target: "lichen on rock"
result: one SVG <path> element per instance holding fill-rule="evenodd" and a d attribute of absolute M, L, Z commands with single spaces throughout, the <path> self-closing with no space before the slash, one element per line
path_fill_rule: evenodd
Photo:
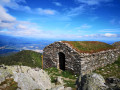
<path fill-rule="evenodd" d="M 18 87 L 20 87 L 19 90 L 29 90 L 40 89 L 42 90 L 51 89 L 51 82 L 50 78 L 46 72 L 41 69 L 37 68 L 37 70 L 34 68 L 29 67 L 25 66 L 6 66 L 6 70 L 5 68 L 0 68 L 0 82 L 2 82 L 6 80 L 6 78 L 13 78 L 14 80 L 14 81 L 18 83 Z"/>
<path fill-rule="evenodd" d="M 78 90 L 105 90 L 109 87 L 106 85 L 105 84 L 105 80 L 104 79 L 101 75 L 94 73 L 89 73 L 91 74 L 87 74 L 81 77 L 82 78 L 78 77 L 82 80 L 78 81 L 80 80 L 77 80 L 77 83 L 76 83 L 78 87 Z"/>

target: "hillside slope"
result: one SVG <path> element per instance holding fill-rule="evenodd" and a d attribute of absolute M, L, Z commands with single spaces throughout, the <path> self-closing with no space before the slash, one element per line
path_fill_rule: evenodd
<path fill-rule="evenodd" d="M 112 45 L 117 48 L 120 48 L 120 41 L 113 43 Z"/>
<path fill-rule="evenodd" d="M 24 50 L 22 51 L 21 51 L 13 55 L 2 57 L 0 57 L 0 64 L 11 65 L 20 65 L 34 67 L 40 67 L 41 69 L 42 65 L 42 61 L 41 56 L 43 54 L 32 51 L 28 50 Z"/>

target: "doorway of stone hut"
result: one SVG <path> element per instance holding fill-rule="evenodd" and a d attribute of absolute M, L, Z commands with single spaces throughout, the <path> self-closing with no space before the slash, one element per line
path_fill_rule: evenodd
<path fill-rule="evenodd" d="M 64 71 L 65 71 L 65 54 L 61 52 L 58 53 L 59 57 L 59 68 Z"/>

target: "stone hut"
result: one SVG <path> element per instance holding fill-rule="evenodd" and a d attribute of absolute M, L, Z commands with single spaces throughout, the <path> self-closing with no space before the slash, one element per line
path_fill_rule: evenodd
<path fill-rule="evenodd" d="M 62 41 L 58 41 L 60 42 L 55 42 L 45 47 L 43 51 L 43 66 L 44 68 L 55 67 L 64 71 L 65 70 L 67 70 L 71 72 L 83 75 L 92 71 L 100 67 L 102 67 L 108 64 L 110 64 L 117 60 L 118 59 L 119 51 L 120 50 L 116 49 L 112 46 L 105 43 L 94 41 Z"/>

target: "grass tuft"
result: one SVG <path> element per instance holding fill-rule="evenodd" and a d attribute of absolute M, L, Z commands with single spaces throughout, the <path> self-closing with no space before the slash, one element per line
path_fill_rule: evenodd
<path fill-rule="evenodd" d="M 75 75 L 71 73 L 68 71 L 63 71 L 56 69 L 58 68 L 53 67 L 51 68 L 45 69 L 46 73 L 47 71 L 51 79 L 52 84 L 53 83 L 57 83 L 57 80 L 56 80 L 58 76 L 61 76 L 64 82 L 66 87 L 70 87 L 75 88 L 75 83 L 78 76 L 79 75 Z"/>

